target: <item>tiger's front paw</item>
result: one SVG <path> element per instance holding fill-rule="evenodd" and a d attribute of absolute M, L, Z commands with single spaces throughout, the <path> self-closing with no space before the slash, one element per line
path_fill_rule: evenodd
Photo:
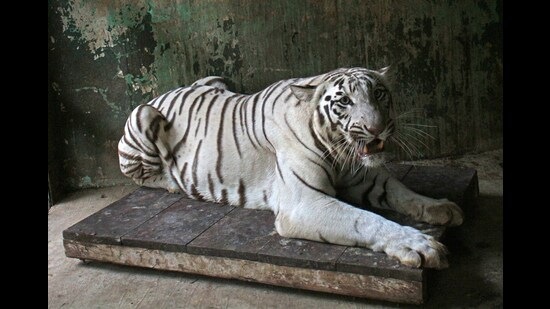
<path fill-rule="evenodd" d="M 417 268 L 422 267 L 429 268 L 442 269 L 448 267 L 448 262 L 446 256 L 449 253 L 445 246 L 436 240 L 431 236 L 424 234 L 413 228 L 404 226 L 398 234 L 392 236 L 387 245 L 385 251 L 388 255 L 398 259 L 403 264 L 408 266 Z"/>
<path fill-rule="evenodd" d="M 434 200 L 433 204 L 426 205 L 423 212 L 421 220 L 426 222 L 430 224 L 441 225 L 453 226 L 457 226 L 462 224 L 464 215 L 462 209 L 456 204 L 452 202 L 447 199 L 441 199 L 439 200 Z"/>

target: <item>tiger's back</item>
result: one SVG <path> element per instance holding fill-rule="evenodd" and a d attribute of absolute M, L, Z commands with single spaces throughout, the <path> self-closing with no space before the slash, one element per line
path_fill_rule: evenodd
<path fill-rule="evenodd" d="M 285 91 L 283 88 L 296 80 L 281 81 L 253 95 L 236 94 L 228 90 L 218 77 L 208 77 L 195 82 L 192 86 L 179 88 L 166 93 L 135 109 L 131 114 L 125 126 L 125 134 L 119 144 L 119 153 L 122 172 L 136 181 L 139 185 L 164 188 L 174 192 L 182 191 L 194 199 L 224 203 L 251 208 L 270 208 L 269 198 L 274 196 L 273 187 L 274 174 L 277 170 L 277 160 L 274 144 L 279 138 L 269 138 L 274 132 L 274 115 L 276 111 L 273 104 Z"/>

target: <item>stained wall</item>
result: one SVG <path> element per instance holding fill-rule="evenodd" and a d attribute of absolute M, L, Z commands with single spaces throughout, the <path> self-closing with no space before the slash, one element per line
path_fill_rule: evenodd
<path fill-rule="evenodd" d="M 62 191 L 130 182 L 119 172 L 116 148 L 126 119 L 132 109 L 166 91 L 208 75 L 220 75 L 225 77 L 233 90 L 248 93 L 255 92 L 280 79 L 318 74 L 338 67 L 361 66 L 375 69 L 391 64 L 397 70 L 393 98 L 400 111 L 416 111 L 417 121 L 426 125 L 423 129 L 432 137 L 415 143 L 417 148 L 408 150 L 416 157 L 429 158 L 495 149 L 502 146 L 502 1 L 398 1 L 292 0 L 270 1 L 235 0 L 174 0 L 170 1 L 132 0 L 50 0 L 48 4 L 48 140 L 49 177 L 54 186 Z M 408 151 L 398 151 L 398 158 L 409 159 Z"/>

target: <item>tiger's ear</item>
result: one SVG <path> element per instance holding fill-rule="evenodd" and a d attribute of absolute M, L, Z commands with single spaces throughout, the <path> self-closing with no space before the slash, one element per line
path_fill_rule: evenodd
<path fill-rule="evenodd" d="M 314 96 L 317 86 L 309 85 L 303 85 L 305 86 L 293 84 L 295 85 L 290 85 L 291 90 L 295 97 L 297 97 L 299 100 L 308 102 L 312 100 Z"/>
<path fill-rule="evenodd" d="M 382 68 L 376 71 L 380 74 L 380 75 L 384 81 L 388 86 L 390 86 L 394 83 L 395 71 L 391 65 L 389 65 L 387 66 Z"/>

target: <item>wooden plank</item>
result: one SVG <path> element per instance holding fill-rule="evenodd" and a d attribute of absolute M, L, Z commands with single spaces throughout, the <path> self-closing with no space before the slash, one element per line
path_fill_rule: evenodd
<path fill-rule="evenodd" d="M 400 264 L 398 260 L 388 257 L 384 252 L 375 252 L 369 249 L 357 247 L 347 247 L 345 251 L 339 258 L 337 263 L 336 270 L 340 272 L 345 272 L 370 275 L 381 277 L 394 278 L 403 280 L 423 282 L 425 273 L 424 269 L 418 268 L 411 268 Z"/>
<path fill-rule="evenodd" d="M 236 258 L 252 260 L 258 260 L 258 253 L 261 248 L 267 244 L 270 239 L 270 235 L 276 235 L 274 224 L 275 217 L 271 211 L 236 208 L 222 219 L 187 245 L 188 253 L 216 256 Z"/>
<path fill-rule="evenodd" d="M 347 247 L 345 246 L 323 243 L 300 239 L 296 239 L 284 238 L 277 234 L 273 234 L 270 238 L 269 242 L 258 252 L 260 261 L 277 265 L 281 265 L 304 268 L 331 270 L 336 270 L 336 264 L 338 259 Z"/>
<path fill-rule="evenodd" d="M 170 194 L 164 190 L 160 190 L 142 187 L 130 194 L 88 217 L 67 229 L 62 232 L 65 239 L 70 239 L 96 243 L 115 244 L 119 244 L 121 236 L 129 232 L 183 197 L 177 194 Z"/>
<path fill-rule="evenodd" d="M 407 187 L 416 192 L 434 198 L 446 198 L 458 204 L 465 212 L 469 212 L 470 209 L 475 206 L 475 202 L 479 194 L 477 170 L 469 168 L 462 168 L 442 166 L 413 166 L 402 181 Z"/>
<path fill-rule="evenodd" d="M 228 278 L 288 287 L 389 301 L 404 303 L 421 304 L 424 300 L 424 285 L 422 281 L 413 281 L 353 273 L 341 272 L 284 266 L 242 259 L 237 259 L 158 250 L 102 244 L 83 243 L 71 240 L 63 240 L 67 256 L 83 259 L 135 266 L 191 273 L 223 278 Z"/>
<path fill-rule="evenodd" d="M 141 188 L 64 231 L 64 242 L 67 256 L 123 264 L 195 273 L 347 295 L 410 303 L 421 303 L 425 296 L 426 270 L 406 267 L 383 253 L 378 253 L 366 248 L 349 247 L 298 239 L 290 239 L 279 236 L 274 227 L 275 216 L 271 211 L 236 208 L 231 206 L 196 201 L 158 189 Z M 463 207 L 477 196 L 477 173 L 469 169 L 418 167 L 393 165 L 388 169 L 415 191 L 435 198 L 446 196 Z M 445 231 L 445 227 L 416 222 L 410 218 L 391 211 L 373 210 L 387 218 L 402 224 L 412 226 L 439 239 Z"/>
<path fill-rule="evenodd" d="M 186 198 L 182 198 L 171 206 L 129 233 L 122 237 L 122 246 L 129 246 L 170 251 L 175 251 L 186 252 L 186 247 L 188 243 L 194 239 L 236 207 L 232 206 L 203 202 Z"/>

